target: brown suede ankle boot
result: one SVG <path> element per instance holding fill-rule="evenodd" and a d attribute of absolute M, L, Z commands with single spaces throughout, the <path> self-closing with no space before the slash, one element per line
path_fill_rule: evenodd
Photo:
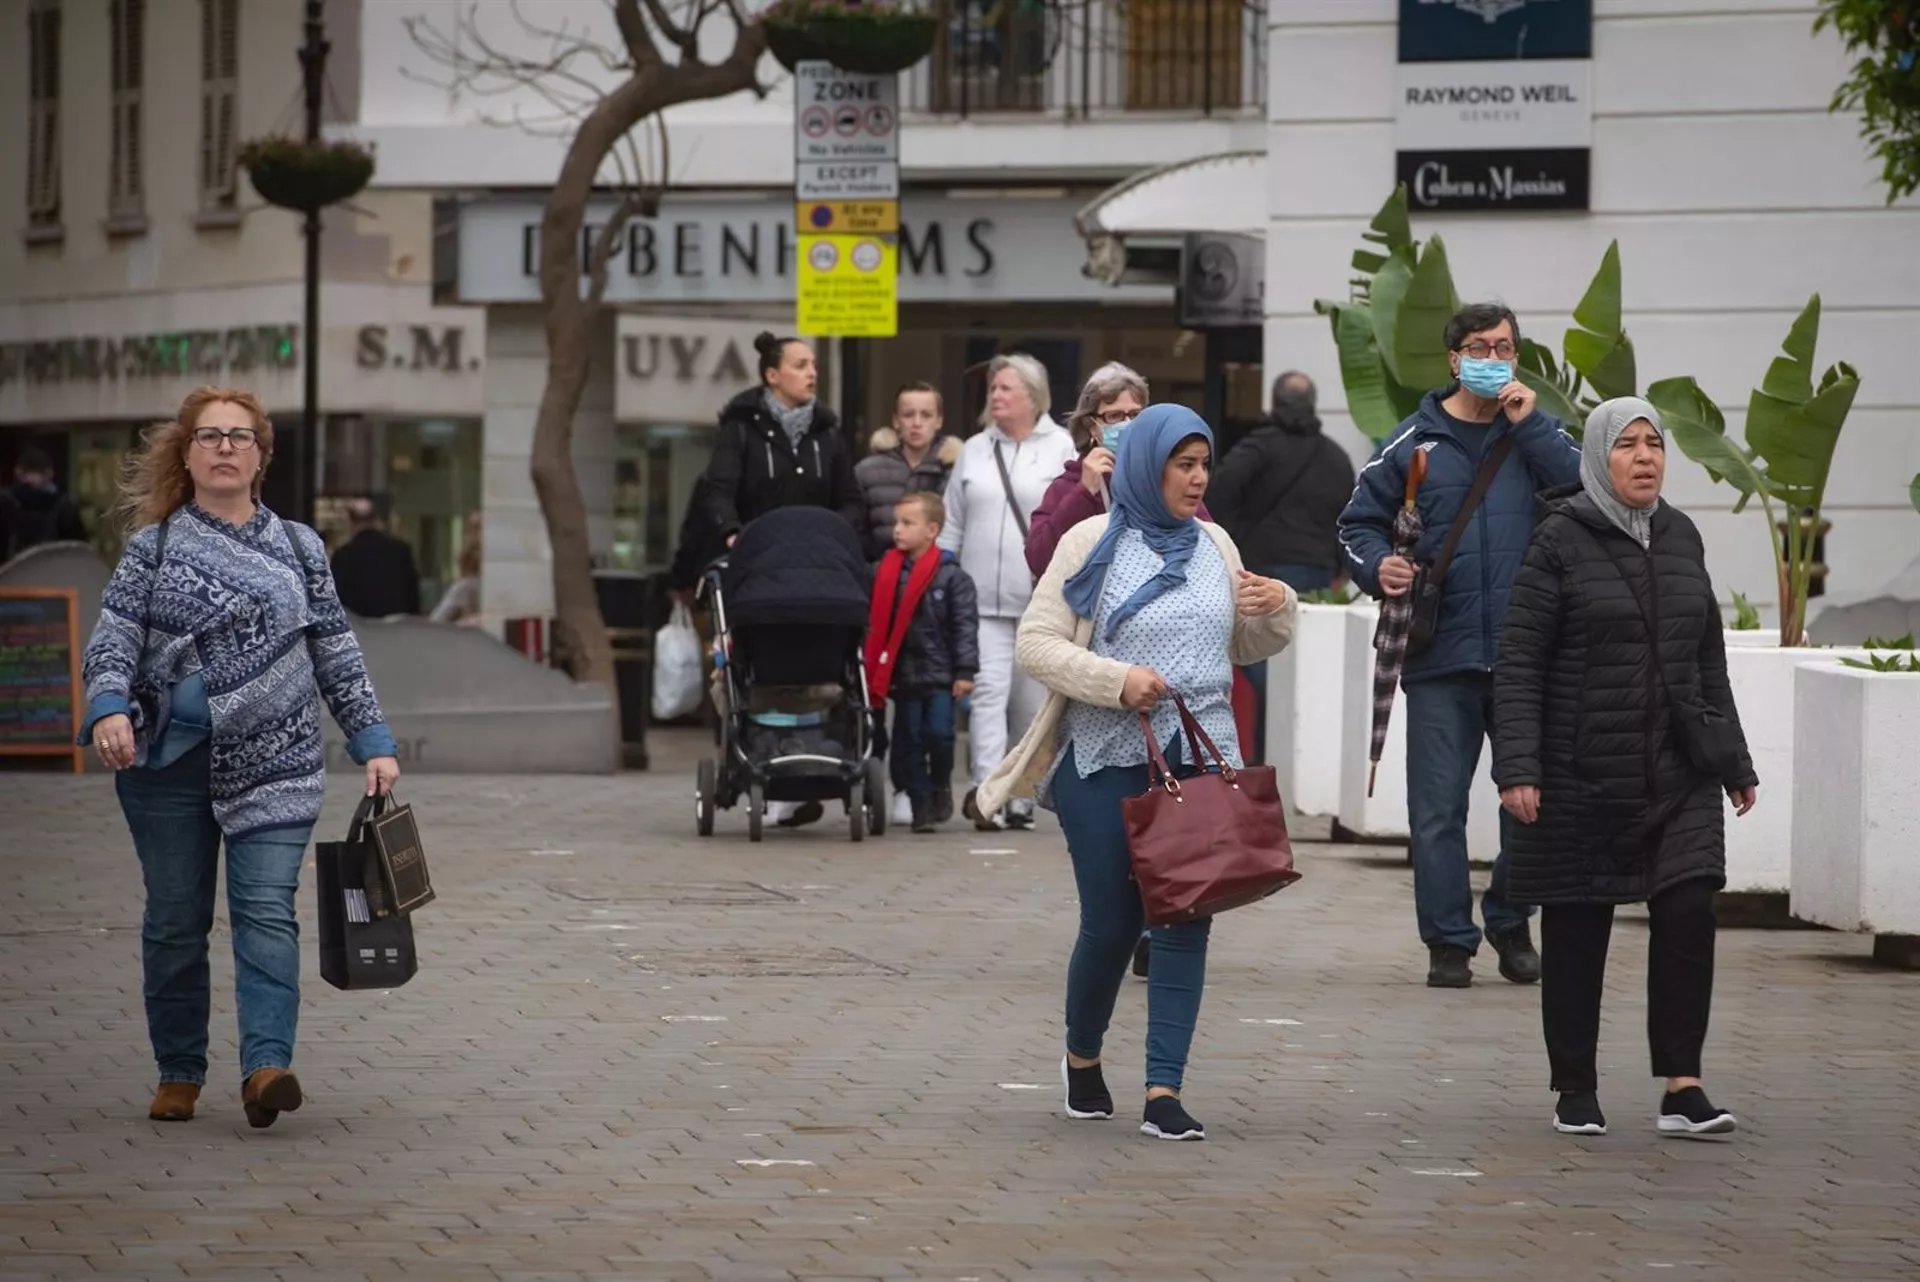
<path fill-rule="evenodd" d="M 150 1120 L 165 1121 L 187 1121 L 193 1118 L 201 1087 L 195 1083 L 175 1081 L 160 1084 L 150 1104 L 149 1114 Z"/>
<path fill-rule="evenodd" d="M 256 1129 L 270 1127 L 281 1112 L 296 1111 L 303 1102 L 301 1087 L 296 1077 L 288 1070 L 277 1068 L 263 1068 L 248 1077 L 243 1087 L 243 1107 L 249 1124 Z"/>

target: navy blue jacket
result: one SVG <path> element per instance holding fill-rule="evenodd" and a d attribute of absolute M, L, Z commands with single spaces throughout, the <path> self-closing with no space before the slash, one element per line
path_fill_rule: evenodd
<path fill-rule="evenodd" d="M 1511 589 L 1532 537 L 1538 492 L 1579 481 L 1580 447 L 1557 420 L 1536 410 L 1517 425 L 1498 414 L 1485 444 L 1490 450 L 1502 431 L 1513 436 L 1514 446 L 1464 533 L 1448 574 L 1434 643 L 1425 653 L 1409 661 L 1403 679 L 1408 682 L 1466 671 L 1492 671 Z M 1416 449 L 1428 451 L 1427 474 L 1417 496 L 1425 531 L 1416 549 L 1416 561 L 1429 565 L 1436 557 L 1482 462 L 1452 430 L 1439 406 L 1454 388 L 1428 393 L 1419 411 L 1403 423 L 1359 474 L 1356 488 L 1339 522 L 1340 539 L 1352 580 L 1375 598 L 1382 596 L 1377 577 L 1380 562 L 1391 553 L 1394 516 L 1402 504 L 1410 461 Z"/>
<path fill-rule="evenodd" d="M 977 593 L 973 581 L 961 567 L 954 553 L 935 550 L 931 554 L 940 557 L 940 566 L 919 603 L 896 662 L 891 687 L 895 697 L 950 688 L 957 680 L 973 680 L 979 670 Z M 910 561 L 898 585 L 896 602 L 903 600 L 911 569 Z"/>

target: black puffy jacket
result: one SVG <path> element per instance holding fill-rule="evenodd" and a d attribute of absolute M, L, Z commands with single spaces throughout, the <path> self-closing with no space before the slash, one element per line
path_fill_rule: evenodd
<path fill-rule="evenodd" d="M 956 680 L 973 680 L 979 670 L 977 593 L 974 584 L 952 552 L 935 552 L 943 561 L 920 601 L 895 664 L 890 688 L 894 696 L 920 691 L 950 688 Z M 897 589 L 896 601 L 904 599 L 907 577 L 903 575 Z"/>
<path fill-rule="evenodd" d="M 872 454 L 855 464 L 855 475 L 867 509 L 869 528 L 866 537 L 869 557 L 877 561 L 893 548 L 893 530 L 896 504 L 909 492 L 942 493 L 964 443 L 957 437 L 942 433 L 917 466 L 907 463 L 897 435 L 890 427 L 875 432 L 870 443 Z"/>
<path fill-rule="evenodd" d="M 1672 731 L 1667 684 L 1683 695 L 1697 694 L 1739 724 L 1727 673 L 1721 618 L 1697 528 L 1685 514 L 1663 503 L 1654 515 L 1649 551 L 1614 526 L 1575 485 L 1544 494 L 1545 512 L 1515 579 L 1494 672 L 1493 778 L 1500 788 L 1534 784 L 1542 791 L 1537 823 L 1510 827 L 1508 894 L 1521 903 L 1634 903 L 1692 877 L 1725 881 L 1724 790 L 1758 784 L 1746 752 L 1735 778 L 1705 779 L 1689 765 Z"/>
<path fill-rule="evenodd" d="M 763 390 L 754 387 L 733 397 L 722 410 L 703 501 L 712 527 L 724 538 L 760 516 L 785 507 L 803 506 L 837 511 L 865 541 L 866 507 L 854 477 L 850 452 L 839 431 L 839 420 L 827 406 L 817 404 L 811 426 L 796 448 L 767 407 Z"/>

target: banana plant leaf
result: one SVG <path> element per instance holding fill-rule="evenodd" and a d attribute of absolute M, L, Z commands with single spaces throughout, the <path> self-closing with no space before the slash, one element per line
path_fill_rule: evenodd
<path fill-rule="evenodd" d="M 1916 512 L 1920 512 L 1920 473 L 1916 473 L 1909 487 L 1909 495 L 1910 501 Z"/>
<path fill-rule="evenodd" d="M 1767 476 L 1740 445 L 1726 436 L 1724 415 L 1691 376 L 1660 380 L 1648 386 L 1646 397 L 1660 412 L 1666 432 L 1683 453 L 1707 469 L 1715 481 L 1731 484 L 1741 495 L 1734 511 L 1741 511 L 1754 494 L 1772 494 Z"/>
<path fill-rule="evenodd" d="M 1425 388 L 1442 387 L 1452 379 L 1445 344 L 1445 329 L 1449 318 L 1460 309 L 1444 244 L 1437 234 L 1428 239 L 1401 303 L 1394 331 L 1393 359 L 1390 363 L 1397 380 L 1405 386 Z"/>
<path fill-rule="evenodd" d="M 1806 402 L 1814 394 L 1813 373 L 1821 310 L 1821 297 L 1816 292 L 1796 319 L 1782 345 L 1785 355 L 1773 359 L 1759 391 L 1769 397 L 1796 405 Z"/>
<path fill-rule="evenodd" d="M 1331 317 L 1349 411 L 1357 427 L 1370 438 L 1380 441 L 1392 433 L 1399 423 L 1418 409 L 1421 392 L 1401 386 L 1393 379 L 1380 355 L 1368 308 L 1321 301 L 1315 307 Z"/>
<path fill-rule="evenodd" d="M 1858 374 L 1842 362 L 1826 370 L 1819 390 L 1801 405 L 1786 405 L 1758 390 L 1751 396 L 1746 431 L 1748 443 L 1766 463 L 1766 471 L 1777 493 L 1797 507 L 1821 507 L 1840 433 L 1859 388 Z"/>
<path fill-rule="evenodd" d="M 1611 243 L 1593 280 L 1573 314 L 1577 327 L 1567 330 L 1563 342 L 1566 362 L 1580 373 L 1603 399 L 1636 394 L 1637 380 L 1634 350 L 1622 324 L 1622 276 L 1618 242 Z"/>
<path fill-rule="evenodd" d="M 1579 404 L 1580 380 L 1577 371 L 1557 365 L 1550 350 L 1530 339 L 1523 339 L 1515 376 L 1536 393 L 1538 408 L 1544 413 L 1559 420 L 1577 440 L 1583 433 L 1585 413 Z"/>
<path fill-rule="evenodd" d="M 1418 248 L 1411 229 L 1406 187 L 1402 184 L 1396 188 L 1362 235 L 1363 240 L 1382 247 L 1384 254 L 1364 249 L 1356 250 L 1351 263 L 1355 269 L 1370 276 L 1377 274 L 1391 255 L 1403 250 L 1411 253 Z"/>

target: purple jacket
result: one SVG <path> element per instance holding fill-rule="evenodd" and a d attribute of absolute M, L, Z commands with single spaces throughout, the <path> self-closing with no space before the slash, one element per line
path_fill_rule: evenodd
<path fill-rule="evenodd" d="M 1026 561 L 1036 580 L 1046 571 L 1059 541 L 1066 532 L 1084 521 L 1104 514 L 1107 508 L 1101 496 L 1089 492 L 1081 483 L 1082 462 L 1076 458 L 1066 463 L 1060 476 L 1050 484 L 1041 502 L 1029 519 L 1029 530 L 1024 549 Z M 1212 518 L 1203 503 L 1197 513 L 1199 519 L 1211 522 Z"/>

